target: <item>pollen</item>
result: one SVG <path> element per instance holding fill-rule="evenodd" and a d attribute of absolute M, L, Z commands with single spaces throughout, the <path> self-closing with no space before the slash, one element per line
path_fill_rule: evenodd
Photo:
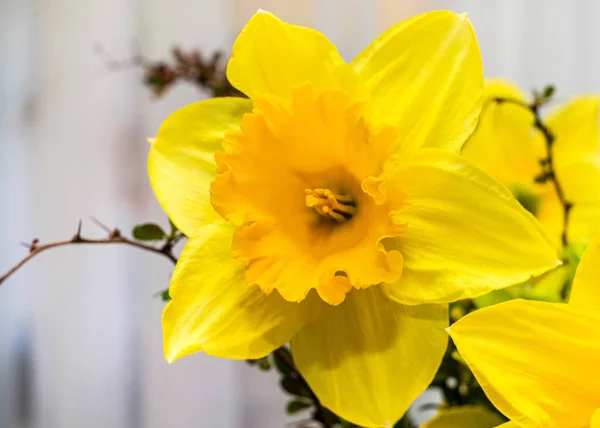
<path fill-rule="evenodd" d="M 315 188 L 317 189 L 305 189 L 306 196 L 305 201 L 307 207 L 314 208 L 316 212 L 324 218 L 333 220 L 340 224 L 351 220 L 357 211 L 356 204 L 352 197 L 348 195 L 335 193 L 328 189 Z"/>

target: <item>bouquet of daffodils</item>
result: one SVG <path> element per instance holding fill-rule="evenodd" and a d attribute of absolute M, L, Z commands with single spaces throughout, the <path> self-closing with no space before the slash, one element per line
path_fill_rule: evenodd
<path fill-rule="evenodd" d="M 287 412 L 310 411 L 310 422 L 327 427 L 415 427 L 406 411 L 428 387 L 443 392 L 436 417 L 423 425 L 428 428 L 555 427 L 567 428 L 600 427 L 600 235 L 600 174 L 599 97 L 581 96 L 545 114 L 555 88 L 548 86 L 528 96 L 508 81 L 485 79 L 477 40 L 467 16 L 445 11 L 428 12 L 391 27 L 348 64 L 324 35 L 312 29 L 288 24 L 261 10 L 250 19 L 235 42 L 224 74 L 219 72 L 219 56 L 204 64 L 199 56 L 187 56 L 176 50 L 179 66 L 149 66 L 146 81 L 158 95 L 179 76 L 211 89 L 213 98 L 180 108 L 166 119 L 150 143 L 147 172 L 157 199 L 171 221 L 170 233 L 151 223 L 135 227 L 133 240 L 113 229 L 106 240 L 130 244 L 168 256 L 175 263 L 162 320 L 165 359 L 170 362 L 201 352 L 223 358 L 245 360 L 263 370 L 276 370 L 290 399 Z M 171 252 L 176 242 L 188 239 L 178 258 Z M 49 247 L 33 242 L 28 258 Z M 90 242 L 77 233 L 71 242 Z"/>

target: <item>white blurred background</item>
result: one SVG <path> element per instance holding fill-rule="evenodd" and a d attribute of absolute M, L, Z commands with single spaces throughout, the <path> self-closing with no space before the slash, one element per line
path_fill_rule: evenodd
<path fill-rule="evenodd" d="M 154 135 L 160 123 L 172 110 L 198 99 L 201 95 L 194 87 L 182 85 L 155 101 L 141 83 L 141 70 L 110 71 L 92 48 L 99 43 L 116 58 L 127 58 L 138 52 L 154 60 L 166 58 L 173 43 L 210 52 L 217 49 L 228 50 L 243 24 L 258 7 L 273 11 L 286 21 L 313 26 L 326 34 L 349 60 L 389 25 L 423 11 L 441 8 L 468 12 L 478 35 L 487 76 L 504 76 L 529 89 L 551 83 L 557 84 L 559 100 L 581 92 L 600 92 L 600 2 L 557 0 L 465 0 L 461 1 L 375 0 L 0 0 L 0 272 L 5 271 L 28 251 L 18 244 L 36 237 L 44 241 L 68 238 L 74 233 L 78 220 L 92 215 L 127 232 L 133 224 L 150 220 L 166 223 L 146 181 L 146 137 Z M 276 376 L 262 373 L 243 364 L 200 355 L 169 365 L 162 358 L 160 320 L 163 303 L 152 295 L 167 286 L 172 266 L 168 260 L 132 249 L 114 246 L 65 248 L 42 254 L 0 287 L 0 428 L 167 428 L 280 428 L 289 422 L 282 411 L 286 398 L 278 389 Z M 103 232 L 87 220 L 83 231 L 88 235 L 103 236 Z"/>

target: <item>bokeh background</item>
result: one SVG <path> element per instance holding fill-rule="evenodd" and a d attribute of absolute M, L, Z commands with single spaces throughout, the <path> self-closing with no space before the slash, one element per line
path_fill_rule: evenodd
<path fill-rule="evenodd" d="M 0 0 L 0 271 L 6 270 L 26 253 L 19 241 L 64 239 L 72 236 L 81 217 L 86 235 L 103 236 L 103 232 L 87 219 L 92 215 L 127 232 L 133 224 L 150 220 L 166 223 L 146 179 L 146 136 L 152 136 L 168 113 L 203 96 L 195 87 L 180 85 L 156 101 L 141 83 L 142 73 L 139 69 L 108 70 L 105 55 L 98 55 L 93 47 L 101 46 L 116 59 L 127 59 L 138 53 L 152 60 L 166 58 L 173 44 L 207 51 L 228 50 L 244 23 L 260 6 L 293 23 L 309 25 L 323 31 L 349 60 L 389 25 L 420 12 L 441 8 L 468 13 L 478 35 L 487 76 L 505 76 L 527 89 L 555 83 L 560 101 L 580 92 L 600 92 L 600 2 L 557 0 L 446 0 L 193 0 Z M 0 428 L 163 428 L 167 427 L 278 428 L 289 422 L 282 410 L 287 398 L 278 390 L 276 374 L 263 374 L 245 364 L 198 355 L 169 366 L 162 358 L 160 320 L 163 303 L 152 295 L 167 286 L 172 267 L 169 260 L 128 248 L 114 246 L 65 248 L 43 254 L 0 287 Z"/>

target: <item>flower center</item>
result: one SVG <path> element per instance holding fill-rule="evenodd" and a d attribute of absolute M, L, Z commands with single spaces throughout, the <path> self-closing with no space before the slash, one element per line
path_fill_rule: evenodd
<path fill-rule="evenodd" d="M 390 205 L 383 195 L 376 200 L 364 184 L 368 178 L 380 189 L 386 187 L 378 178 L 388 158 L 397 151 L 398 145 L 395 127 L 372 127 L 365 116 L 364 102 L 341 90 L 318 90 L 311 85 L 302 85 L 293 90 L 291 99 L 284 102 L 278 98 L 255 99 L 252 113 L 245 114 L 238 129 L 228 130 L 222 144 L 224 151 L 215 155 L 219 173 L 211 185 L 211 203 L 218 213 L 237 227 L 231 243 L 232 255 L 245 264 L 245 278 L 249 285 L 257 285 L 267 294 L 276 290 L 286 301 L 299 302 L 306 298 L 311 289 L 315 289 L 322 300 L 333 305 L 340 304 L 352 288 L 362 289 L 381 283 L 395 283 L 400 277 L 403 265 L 402 256 L 395 248 L 385 246 L 383 242 L 400 236 L 405 226 L 395 224 L 390 215 Z"/>
<path fill-rule="evenodd" d="M 316 212 L 325 218 L 333 220 L 338 223 L 343 223 L 351 220 L 357 211 L 356 204 L 354 200 L 349 196 L 335 193 L 328 189 L 315 188 L 317 189 L 305 189 L 306 196 L 305 201 L 306 206 L 310 208 L 314 208 Z"/>

